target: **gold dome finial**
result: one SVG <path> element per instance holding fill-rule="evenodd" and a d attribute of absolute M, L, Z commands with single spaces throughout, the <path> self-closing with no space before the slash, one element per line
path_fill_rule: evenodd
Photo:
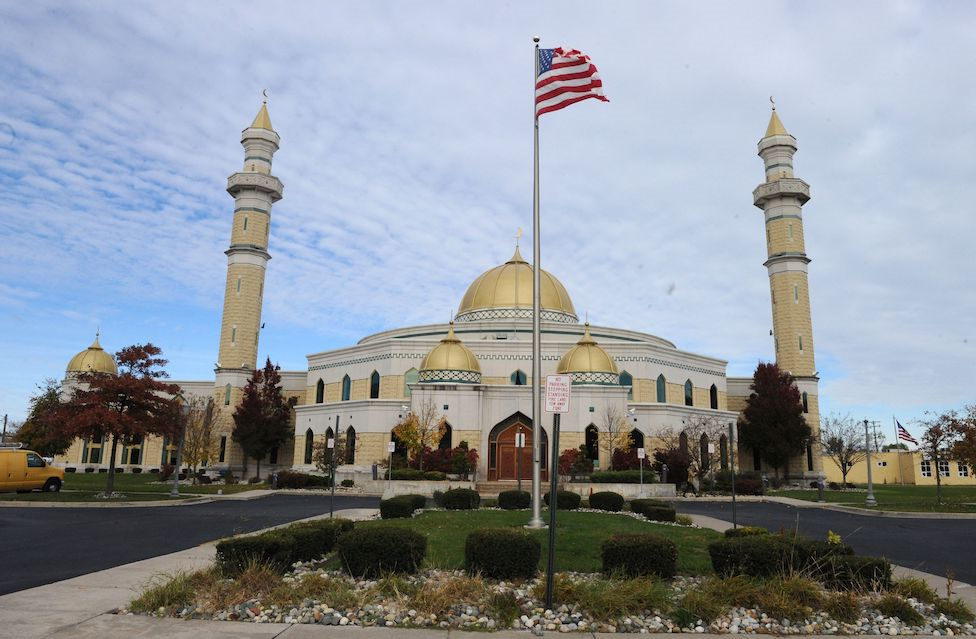
<path fill-rule="evenodd" d="M 256 128 L 274 131 L 267 108 L 267 91 L 266 89 L 262 91 L 263 99 L 262 106 L 249 128 Z"/>
<path fill-rule="evenodd" d="M 769 123 L 764 137 L 769 137 L 777 135 L 789 135 L 777 114 L 775 102 L 772 96 L 769 97 L 772 108 L 772 111 Z"/>

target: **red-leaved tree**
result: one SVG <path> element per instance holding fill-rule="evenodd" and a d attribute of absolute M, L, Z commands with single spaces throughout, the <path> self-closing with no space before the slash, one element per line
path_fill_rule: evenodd
<path fill-rule="evenodd" d="M 82 372 L 76 377 L 78 384 L 57 411 L 56 427 L 62 435 L 92 439 L 111 437 L 111 450 L 105 495 L 111 496 L 114 486 L 115 462 L 118 443 L 130 444 L 148 435 L 177 437 L 179 433 L 182 400 L 177 396 L 181 387 L 161 381 L 169 376 L 163 368 L 168 362 L 160 356 L 162 350 L 150 343 L 122 348 L 115 355 L 119 373 Z"/>
<path fill-rule="evenodd" d="M 774 363 L 760 363 L 755 371 L 750 395 L 738 423 L 741 444 L 759 453 L 760 458 L 775 470 L 778 476 L 779 470 L 787 467 L 790 458 L 803 452 L 812 435 L 812 430 L 803 417 L 801 396 L 794 379 L 788 372 L 782 370 Z"/>
<path fill-rule="evenodd" d="M 281 389 L 280 366 L 273 365 L 269 357 L 264 368 L 254 371 L 244 388 L 241 402 L 232 416 L 235 424 L 231 438 L 241 446 L 245 455 L 256 460 L 257 464 L 256 477 L 260 478 L 260 462 L 273 448 L 281 446 L 294 436 L 291 421 L 292 406 L 296 403 L 295 397 L 285 399 Z"/>

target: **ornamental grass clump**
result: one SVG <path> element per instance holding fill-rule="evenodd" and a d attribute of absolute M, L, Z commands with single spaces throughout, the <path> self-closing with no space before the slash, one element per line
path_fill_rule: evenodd
<path fill-rule="evenodd" d="M 891 591 L 906 598 L 913 598 L 923 603 L 934 604 L 939 598 L 937 592 L 926 582 L 919 578 L 910 577 L 896 580 L 892 586 Z"/>
<path fill-rule="evenodd" d="M 542 546 L 538 540 L 524 531 L 510 528 L 472 530 L 466 539 L 464 551 L 465 559 L 465 570 L 470 574 L 478 574 L 497 579 L 529 579 L 537 575 Z"/>
<path fill-rule="evenodd" d="M 427 538 L 422 534 L 411 529 L 388 526 L 376 526 L 367 528 L 356 528 L 340 537 L 336 547 L 341 564 L 348 573 L 354 577 L 374 578 L 389 573 L 400 573 L 409 574 L 417 572 L 426 555 L 427 549 Z"/>
<path fill-rule="evenodd" d="M 480 576 L 457 576 L 441 582 L 427 582 L 413 594 L 408 601 L 409 607 L 426 614 L 445 615 L 453 606 L 461 604 L 478 605 L 488 598 L 489 589 Z"/>
<path fill-rule="evenodd" d="M 936 613 L 943 614 L 959 623 L 972 623 L 976 617 L 973 612 L 966 603 L 959 599 L 938 598 L 933 605 Z"/>
<path fill-rule="evenodd" d="M 852 624 L 857 622 L 861 614 L 861 605 L 858 596 L 853 593 L 849 592 L 834 592 L 827 595 L 824 600 L 823 606 L 823 610 L 827 612 L 832 619 L 845 623 Z"/>
<path fill-rule="evenodd" d="M 556 573 L 553 584 L 553 602 L 570 606 L 577 605 L 595 619 L 616 619 L 622 616 L 657 611 L 662 613 L 670 608 L 671 590 L 667 583 L 651 577 L 643 577 L 631 579 L 616 579 L 578 580 L 561 573 Z M 533 597 L 540 600 L 544 598 L 546 583 L 542 580 L 534 586 L 532 591 Z"/>
<path fill-rule="evenodd" d="M 664 537 L 649 533 L 614 535 L 604 541 L 601 547 L 602 569 L 605 574 L 622 574 L 632 577 L 651 575 L 666 578 L 672 578 L 676 573 L 677 550 L 673 541 Z"/>
<path fill-rule="evenodd" d="M 892 593 L 888 593 L 874 603 L 874 607 L 882 614 L 887 617 L 896 617 L 906 624 L 913 626 L 917 626 L 924 623 L 924 618 L 903 598 L 899 595 Z"/>

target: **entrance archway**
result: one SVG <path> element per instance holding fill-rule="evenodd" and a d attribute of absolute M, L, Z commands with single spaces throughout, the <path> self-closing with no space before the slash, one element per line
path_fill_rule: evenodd
<path fill-rule="evenodd" d="M 533 436 L 531 419 L 521 413 L 517 412 L 496 425 L 489 434 L 488 451 L 488 477 L 490 481 L 518 479 L 519 453 L 521 453 L 521 475 L 523 480 L 532 480 L 532 450 Z M 542 465 L 542 480 L 547 481 L 548 438 L 543 428 L 541 445 Z M 516 447 L 516 436 L 519 432 L 524 435 L 524 446 L 520 451 Z"/>

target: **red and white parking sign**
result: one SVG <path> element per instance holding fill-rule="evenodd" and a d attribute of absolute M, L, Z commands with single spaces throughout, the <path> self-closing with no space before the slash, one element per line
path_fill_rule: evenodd
<path fill-rule="evenodd" d="M 568 413 L 570 403 L 571 375 L 546 375 L 545 400 L 545 411 L 555 413 Z"/>

